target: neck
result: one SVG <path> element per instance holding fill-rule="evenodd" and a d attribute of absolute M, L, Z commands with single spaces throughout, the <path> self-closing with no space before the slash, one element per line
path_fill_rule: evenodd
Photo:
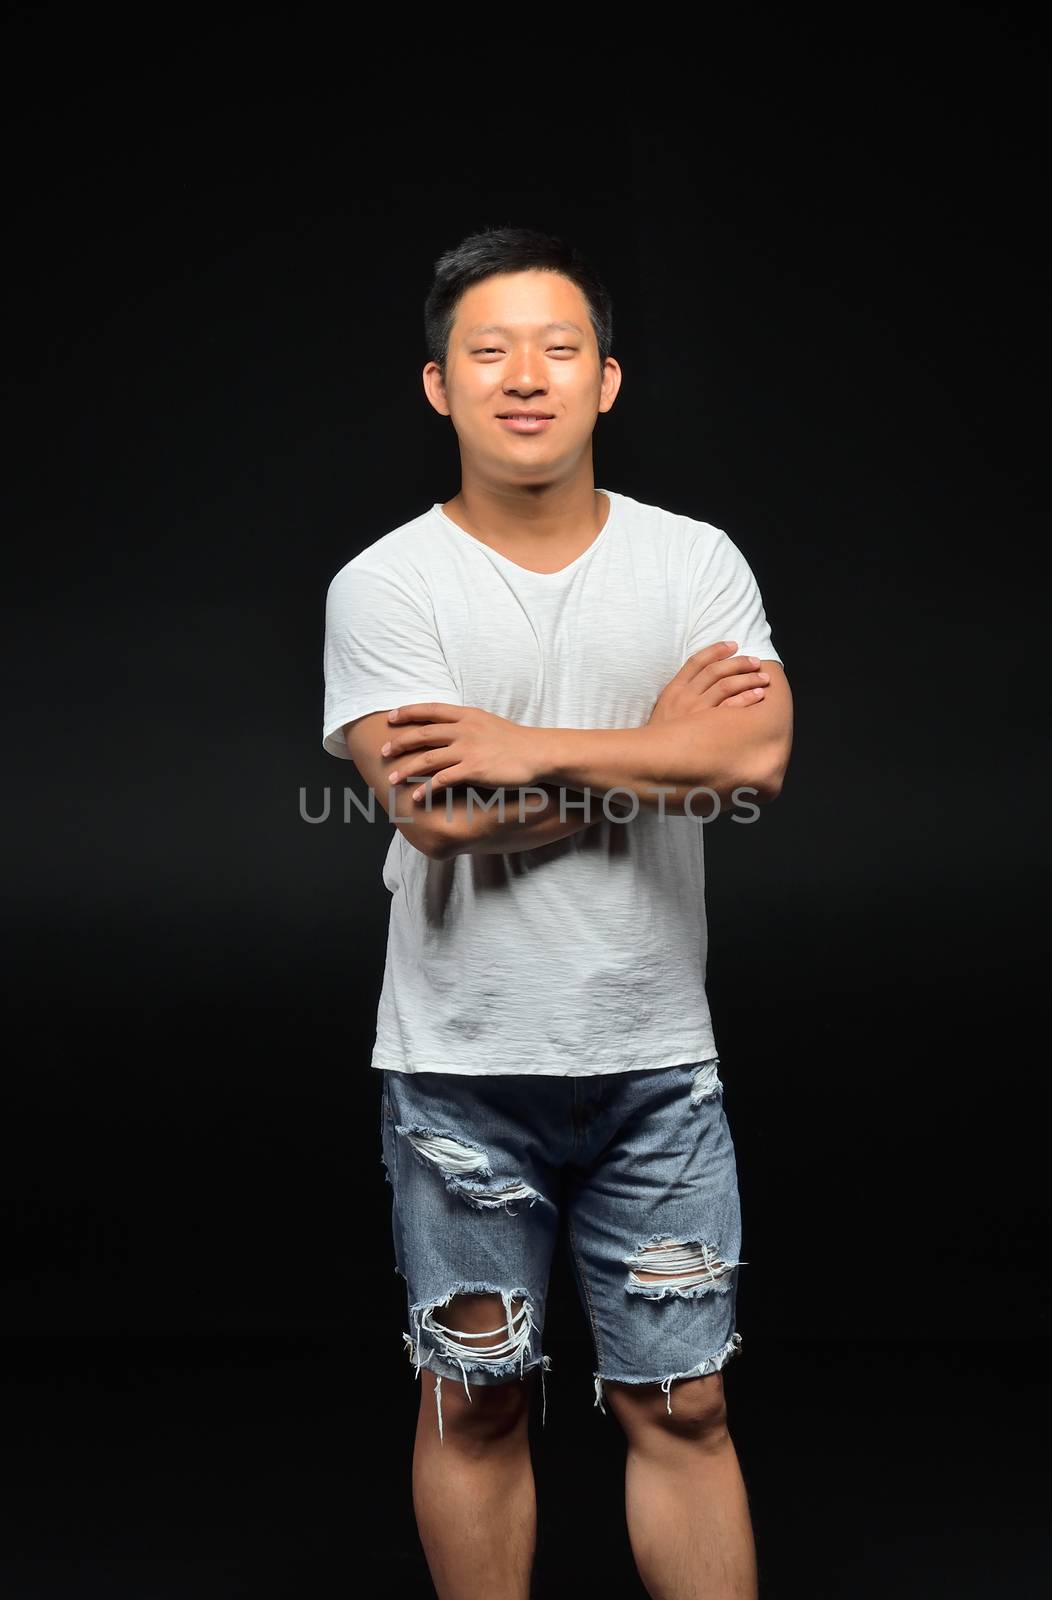
<path fill-rule="evenodd" d="M 489 542 L 536 551 L 549 548 L 554 550 L 597 535 L 604 525 L 610 508 L 607 497 L 595 489 L 589 463 L 589 472 L 573 480 L 534 485 L 495 483 L 464 476 L 459 492 L 441 506 L 446 515 L 460 526 Z"/>

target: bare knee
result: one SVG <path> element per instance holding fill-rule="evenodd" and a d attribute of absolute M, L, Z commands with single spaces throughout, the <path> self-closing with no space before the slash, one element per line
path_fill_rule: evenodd
<path fill-rule="evenodd" d="M 421 1336 L 431 1342 L 436 1354 L 455 1364 L 463 1360 L 462 1376 L 441 1378 L 441 1409 L 446 1437 L 454 1435 L 480 1449 L 525 1434 L 532 1390 L 532 1375 L 509 1361 L 509 1348 L 530 1330 L 525 1295 L 505 1297 L 495 1293 L 459 1293 L 425 1314 Z M 438 1374 L 423 1366 L 421 1372 L 421 1419 L 435 1416 Z M 495 1368 L 492 1377 L 486 1370 L 488 1364 Z"/>
<path fill-rule="evenodd" d="M 445 1377 L 442 1381 L 442 1410 L 445 1441 L 458 1440 L 472 1449 L 487 1450 L 504 1443 L 513 1442 L 526 1436 L 532 1387 L 532 1372 L 521 1377 L 515 1376 L 498 1383 L 471 1383 L 469 1400 L 462 1381 Z M 421 1373 L 420 1422 L 429 1432 L 434 1429 L 436 1412 L 436 1375 L 426 1370 Z"/>
<path fill-rule="evenodd" d="M 604 1380 L 604 1392 L 619 1423 L 631 1441 L 670 1439 L 692 1440 L 713 1447 L 723 1443 L 728 1436 L 726 1399 L 721 1371 L 673 1381 L 668 1395 L 659 1383 L 630 1384 Z"/>

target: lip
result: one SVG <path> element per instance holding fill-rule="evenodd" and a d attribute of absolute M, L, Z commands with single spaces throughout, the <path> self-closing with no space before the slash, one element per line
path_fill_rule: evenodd
<path fill-rule="evenodd" d="M 545 416 L 513 415 L 496 418 L 501 424 L 510 431 L 526 434 L 538 433 L 545 430 L 553 422 L 555 418 Z"/>

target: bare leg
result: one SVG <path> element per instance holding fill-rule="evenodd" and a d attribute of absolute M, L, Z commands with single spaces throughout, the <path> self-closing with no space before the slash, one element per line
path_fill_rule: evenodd
<path fill-rule="evenodd" d="M 439 1438 L 434 1373 L 422 1366 L 420 1374 L 421 1392 L 413 1459 L 413 1501 L 417 1524 L 438 1600 L 527 1600 L 536 1540 L 536 1495 L 527 1432 L 533 1372 L 498 1384 L 472 1384 L 470 1402 L 460 1379 L 445 1378 L 441 1387 L 443 1438 Z M 458 1295 L 442 1309 L 442 1323 L 452 1329 L 475 1333 L 499 1327 L 506 1315 L 498 1295 Z M 489 1343 L 500 1343 L 500 1331 Z"/>
<path fill-rule="evenodd" d="M 671 1414 L 667 1413 L 668 1399 L 659 1385 L 606 1382 L 603 1391 L 627 1435 L 626 1511 L 630 1541 L 641 1580 L 653 1600 L 756 1600 L 758 1589 L 756 1554 L 746 1491 L 734 1445 L 728 1433 L 722 1375 L 718 1372 L 672 1383 Z"/>

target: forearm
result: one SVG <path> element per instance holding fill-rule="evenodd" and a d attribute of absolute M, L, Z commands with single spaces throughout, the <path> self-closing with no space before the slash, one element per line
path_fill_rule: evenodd
<path fill-rule="evenodd" d="M 499 789 L 480 785 L 456 785 L 431 797 L 429 814 L 426 799 L 413 805 L 414 820 L 407 835 L 411 840 L 413 826 L 426 827 L 431 844 L 429 852 L 434 859 L 446 859 L 459 854 L 506 854 L 534 848 L 571 836 L 598 821 L 603 816 L 602 797 L 595 794 L 588 799 L 572 787 L 564 787 L 561 807 L 558 788 L 539 784 L 531 787 Z"/>
<path fill-rule="evenodd" d="M 722 809 L 733 804 L 733 792 L 741 786 L 751 790 L 749 798 L 763 802 L 768 790 L 774 754 L 767 738 L 758 736 L 756 720 L 749 722 L 755 708 L 722 707 L 707 715 L 618 729 L 574 728 L 537 728 L 539 783 L 588 789 L 600 798 L 609 790 L 622 790 L 636 797 L 641 810 L 661 810 L 669 814 L 706 814 L 714 808 L 710 797 L 698 793 L 685 805 L 690 791 L 705 788 L 717 794 Z"/>

